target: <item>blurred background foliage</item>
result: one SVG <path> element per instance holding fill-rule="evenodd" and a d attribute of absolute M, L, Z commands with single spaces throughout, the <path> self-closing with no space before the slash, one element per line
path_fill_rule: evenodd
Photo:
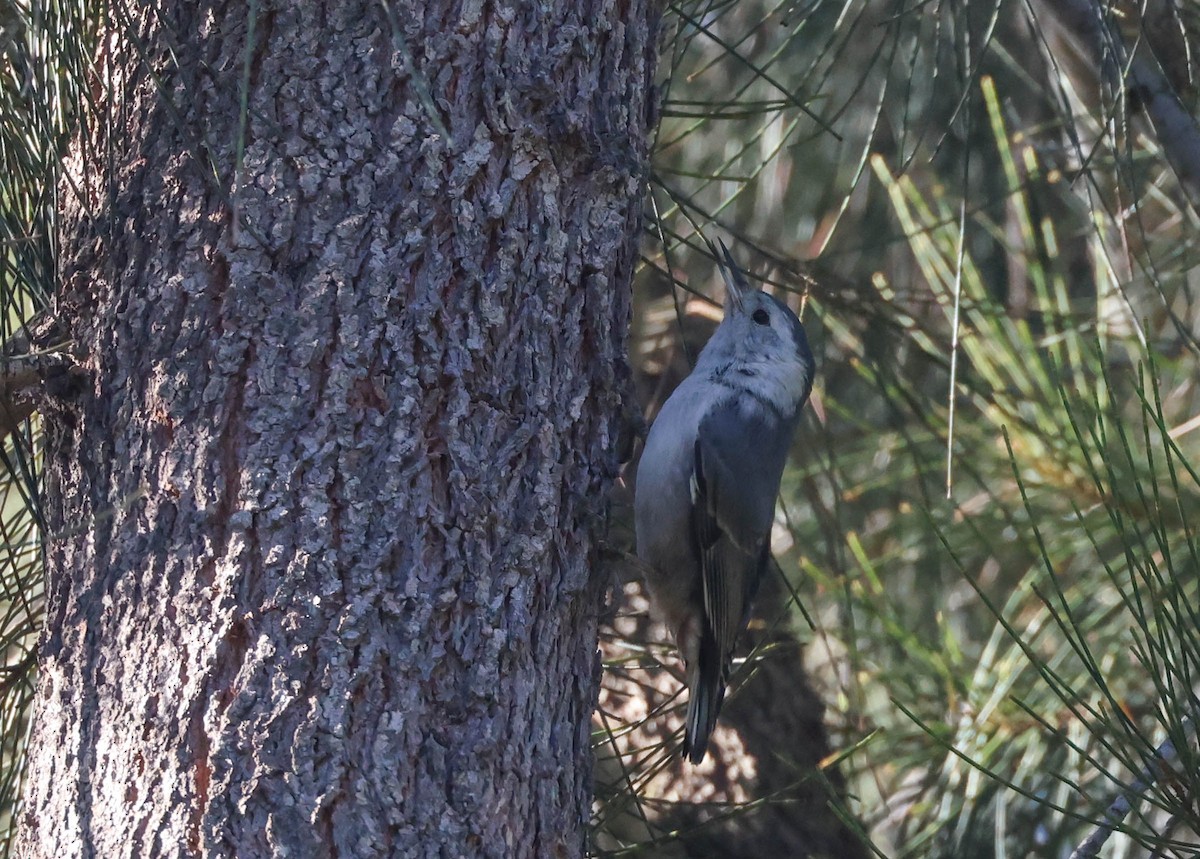
<path fill-rule="evenodd" d="M 1200 856 L 1196 733 L 1200 551 L 1193 524 L 1200 506 L 1200 386 L 1197 130 L 1200 12 L 1193 0 L 850 1 L 679 0 L 665 4 L 661 122 L 656 137 L 630 352 L 651 416 L 702 340 L 694 321 L 713 318 L 720 284 L 701 236 L 726 238 L 743 264 L 801 311 L 820 362 L 818 384 L 785 478 L 774 542 L 782 578 L 795 594 L 783 624 L 805 643 L 805 669 L 825 712 L 834 768 L 846 778 L 845 803 L 834 809 L 882 856 L 1066 856 L 1091 834 L 1121 791 L 1140 790 L 1104 850 L 1108 856 Z M 50 0 L 0 0 L 0 332 L 10 368 L 25 329 L 53 296 L 55 195 L 78 104 L 103 92 L 91 71 L 96 22 L 108 5 Z M 19 790 L 41 598 L 37 419 L 6 436 L 0 478 L 0 856 Z M 618 758 L 620 778 L 597 786 L 643 822 L 643 837 L 630 839 L 597 810 L 597 852 L 669 855 L 678 834 L 655 824 L 662 807 L 648 788 L 672 748 L 669 742 Z M 600 712 L 597 772 L 605 774 L 605 744 L 628 729 Z M 634 661 L 670 653 L 659 645 L 625 644 Z M 771 801 L 745 792 L 744 805 Z"/>
<path fill-rule="evenodd" d="M 705 2 L 668 3 L 661 126 L 657 136 L 631 350 L 651 415 L 669 392 L 665 364 L 688 359 L 688 321 L 722 293 L 701 235 L 726 237 L 744 265 L 801 311 L 820 362 L 817 386 L 784 480 L 775 545 L 780 568 L 797 595 L 790 617 L 847 783 L 845 805 L 886 856 L 1067 856 L 1098 828 L 1108 806 L 1148 768 L 1158 773 L 1104 847 L 1106 856 L 1200 856 L 1196 733 L 1200 640 L 1197 621 L 1200 436 L 1197 179 L 1189 166 L 1200 153 L 1196 123 L 1200 7 L 1178 3 L 900 2 Z M 654 824 L 662 806 L 649 787 L 638 813 L 649 821 L 642 840 L 600 840 L 613 853 L 666 854 L 679 833 Z M 627 754 L 626 784 L 636 790 L 668 751 Z M 1169 95 L 1191 123 L 1168 124 L 1150 102 Z"/>

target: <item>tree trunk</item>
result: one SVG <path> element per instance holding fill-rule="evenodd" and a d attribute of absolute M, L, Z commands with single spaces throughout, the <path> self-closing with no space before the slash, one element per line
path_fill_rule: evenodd
<path fill-rule="evenodd" d="M 510 7 L 492 2 L 180 2 L 115 7 L 98 56 L 104 93 L 71 157 L 62 232 L 60 311 L 87 379 L 83 393 L 52 416 L 47 458 L 48 602 L 19 854 L 32 859 L 77 856 L 579 856 L 590 802 L 589 718 L 598 686 L 597 621 L 604 582 L 590 572 L 628 386 L 624 341 L 647 150 L 658 12 L 655 0 L 560 0 Z"/>

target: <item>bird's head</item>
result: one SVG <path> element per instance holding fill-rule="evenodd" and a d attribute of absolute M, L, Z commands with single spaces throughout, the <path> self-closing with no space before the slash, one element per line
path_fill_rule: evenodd
<path fill-rule="evenodd" d="M 751 286 L 722 241 L 718 261 L 726 286 L 725 317 L 700 355 L 697 367 L 722 376 L 728 383 L 740 385 L 770 399 L 778 410 L 786 414 L 796 414 L 811 392 L 815 364 L 803 325 L 791 309 L 775 298 Z"/>

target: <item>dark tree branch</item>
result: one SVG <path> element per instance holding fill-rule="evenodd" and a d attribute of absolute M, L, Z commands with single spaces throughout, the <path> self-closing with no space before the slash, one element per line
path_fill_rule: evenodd
<path fill-rule="evenodd" d="M 27 323 L 21 332 L 6 340 L 0 349 L 0 440 L 18 431 L 21 426 L 39 407 L 46 397 L 64 396 L 73 386 L 78 371 L 65 353 L 56 347 L 55 341 L 61 339 L 57 321 L 40 313 Z"/>
<path fill-rule="evenodd" d="M 1059 0 L 1053 3 L 1044 3 L 1041 7 L 1051 11 L 1059 21 L 1084 47 L 1096 65 L 1097 74 L 1116 88 L 1123 86 L 1143 106 L 1166 156 L 1192 206 L 1200 208 L 1200 126 L 1188 112 L 1160 66 L 1148 52 L 1130 53 L 1120 32 L 1107 9 L 1095 0 Z"/>
<path fill-rule="evenodd" d="M 1129 787 L 1118 794 L 1111 802 L 1104 814 L 1103 820 L 1096 828 L 1072 853 L 1070 859 L 1095 859 L 1108 839 L 1132 809 L 1133 803 L 1142 798 L 1155 784 L 1158 780 L 1171 771 L 1172 765 L 1180 756 L 1172 740 L 1168 738 L 1155 751 L 1153 759 L 1144 767 Z M 1191 720 L 1184 720 L 1185 740 L 1190 743 L 1195 739 L 1196 730 Z"/>

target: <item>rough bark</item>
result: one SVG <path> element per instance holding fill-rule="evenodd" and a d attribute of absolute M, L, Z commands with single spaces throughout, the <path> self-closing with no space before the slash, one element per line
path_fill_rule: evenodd
<path fill-rule="evenodd" d="M 603 583 L 590 570 L 627 384 L 623 343 L 646 157 L 657 12 L 653 0 L 576 0 L 508 5 L 490 2 L 176 2 L 115 7 L 100 53 L 100 104 L 73 154 L 62 238 L 60 313 L 86 377 L 85 390 L 54 415 L 46 461 L 49 595 L 19 854 L 32 859 L 80 856 L 576 856 L 582 852 L 590 795 L 589 718 L 597 690 L 596 625 Z"/>

